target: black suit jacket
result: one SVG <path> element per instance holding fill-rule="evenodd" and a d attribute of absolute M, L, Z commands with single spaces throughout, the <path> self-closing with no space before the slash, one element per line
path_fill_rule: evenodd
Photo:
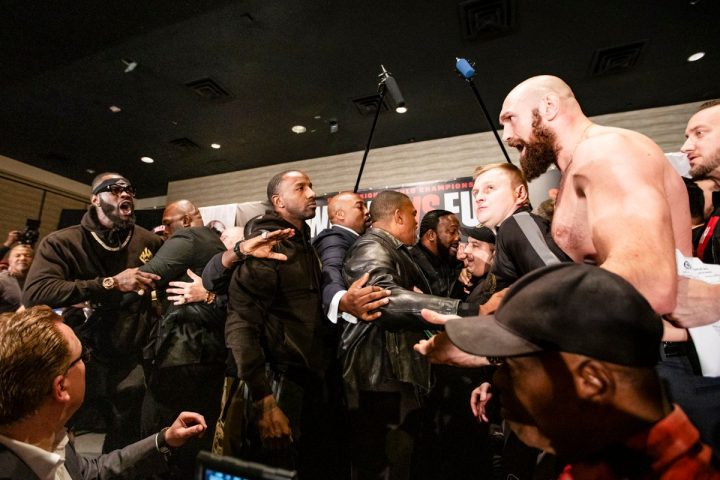
<path fill-rule="evenodd" d="M 155 444 L 155 434 L 122 449 L 113 451 L 107 454 L 94 457 L 86 457 L 78 455 L 72 442 L 68 443 L 65 449 L 65 465 L 72 480 L 87 480 L 99 478 L 116 479 L 133 479 L 142 478 L 157 473 L 161 473 L 167 470 L 167 464 L 163 455 L 157 451 Z M 37 480 L 38 478 L 28 466 L 10 450 L 0 444 L 0 480 Z"/>
<path fill-rule="evenodd" d="M 341 227 L 333 226 L 322 231 L 318 235 L 313 241 L 313 245 L 322 263 L 321 285 L 322 291 L 322 301 L 324 313 L 327 315 L 331 301 L 338 291 L 348 290 L 342 275 L 343 264 L 346 253 L 360 236 Z"/>

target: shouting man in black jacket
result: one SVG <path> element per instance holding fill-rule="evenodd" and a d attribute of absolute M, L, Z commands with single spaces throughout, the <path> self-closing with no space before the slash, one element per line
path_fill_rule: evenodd
<path fill-rule="evenodd" d="M 128 179 L 117 173 L 102 173 L 93 180 L 91 205 L 79 224 L 51 233 L 41 241 L 25 281 L 22 303 L 27 307 L 44 304 L 55 308 L 62 307 L 65 320 L 87 346 L 93 349 L 94 362 L 87 368 L 88 388 L 85 414 L 97 410 L 104 414 L 109 428 L 102 448 L 105 452 L 123 447 L 140 439 L 139 417 L 144 387 L 142 371 L 140 367 L 141 350 L 146 341 L 151 322 L 151 303 L 150 292 L 157 275 L 139 271 L 138 267 L 150 260 L 161 244 L 161 238 L 135 224 L 134 203 L 135 190 Z M 97 427 L 86 415 L 86 427 Z"/>

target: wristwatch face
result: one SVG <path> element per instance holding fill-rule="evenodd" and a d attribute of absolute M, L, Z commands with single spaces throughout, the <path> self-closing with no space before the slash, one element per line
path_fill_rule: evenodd
<path fill-rule="evenodd" d="M 115 281 L 113 277 L 107 277 L 103 279 L 102 283 L 103 287 L 107 290 L 112 290 L 115 286 Z"/>

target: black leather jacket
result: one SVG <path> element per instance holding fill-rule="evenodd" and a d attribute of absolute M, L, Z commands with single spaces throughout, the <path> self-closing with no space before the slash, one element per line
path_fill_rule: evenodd
<path fill-rule="evenodd" d="M 343 274 L 346 284 L 350 284 L 367 272 L 371 275 L 368 284 L 381 286 L 392 291 L 388 305 L 381 308 L 382 316 L 374 321 L 347 325 L 342 334 L 343 376 L 346 386 L 348 401 L 352 408 L 358 390 L 372 390 L 401 382 L 413 384 L 422 391 L 430 390 L 430 371 L 428 362 L 424 357 L 413 350 L 413 345 L 427 336 L 422 330 L 436 327 L 425 322 L 419 314 L 423 307 L 447 314 L 456 314 L 459 300 L 422 294 L 412 291 L 414 286 L 424 291 L 430 291 L 428 282 L 409 254 L 408 248 L 386 231 L 374 228 L 356 241 L 346 255 Z"/>
<path fill-rule="evenodd" d="M 426 308 L 444 314 L 457 314 L 459 300 L 413 292 L 414 286 L 424 292 L 431 292 L 428 280 L 413 260 L 407 247 L 389 233 L 381 229 L 373 228 L 363 236 L 351 247 L 345 259 L 343 276 L 348 286 L 365 273 L 370 273 L 368 285 L 376 285 L 392 291 L 388 304 L 380 309 L 382 316 L 373 322 L 389 331 L 437 329 L 437 325 L 431 325 L 424 321 L 420 315 L 421 309 Z"/>

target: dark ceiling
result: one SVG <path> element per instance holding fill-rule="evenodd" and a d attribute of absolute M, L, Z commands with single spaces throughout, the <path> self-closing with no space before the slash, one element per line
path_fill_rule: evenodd
<path fill-rule="evenodd" d="M 410 109 L 404 116 L 388 111 L 381 114 L 373 145 L 379 147 L 484 131 L 489 129 L 470 91 L 453 70 L 456 55 L 477 61 L 477 85 L 494 118 L 506 93 L 518 82 L 537 73 L 553 73 L 569 81 L 589 116 L 720 97 L 720 0 L 611 0 L 607 1 L 473 0 L 361 1 L 55 0 L 51 2 L 3 1 L 0 12 L 0 154 L 89 184 L 93 171 L 118 170 L 131 177 L 143 197 L 164 195 L 169 181 L 362 150 L 372 123 L 372 115 L 361 114 L 353 99 L 375 95 L 381 62 L 395 75 Z M 688 64 L 687 57 L 698 50 L 708 52 L 704 59 Z M 300 136 L 289 131 L 297 123 L 309 130 Z M 141 155 L 156 159 L 152 166 L 139 162 Z M 337 120 L 338 133 L 330 133 L 329 120 Z M 124 72 L 129 62 L 138 63 L 134 71 Z M 218 151 L 209 147 L 215 141 L 223 146 Z M 111 113 L 112 104 L 123 110 Z"/>

